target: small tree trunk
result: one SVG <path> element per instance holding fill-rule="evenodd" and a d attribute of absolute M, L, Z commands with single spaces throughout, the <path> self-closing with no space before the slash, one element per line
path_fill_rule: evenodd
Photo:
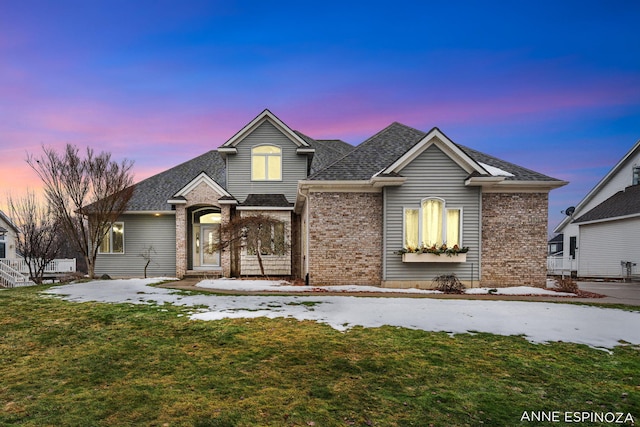
<path fill-rule="evenodd" d="M 85 260 L 87 267 L 88 273 L 88 277 L 92 279 L 95 278 L 95 266 L 92 259 L 88 256 L 85 255 Z"/>
<path fill-rule="evenodd" d="M 258 263 L 260 268 L 261 274 L 263 276 L 265 276 L 264 268 L 261 255 L 261 241 L 262 240 L 258 239 L 257 244 L 257 251 L 256 251 Z"/>

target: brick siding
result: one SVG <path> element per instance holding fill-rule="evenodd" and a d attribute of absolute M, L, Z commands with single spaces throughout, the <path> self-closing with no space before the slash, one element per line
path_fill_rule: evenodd
<path fill-rule="evenodd" d="M 484 193 L 482 199 L 482 286 L 501 287 L 519 285 L 542 287 L 546 286 L 546 261 L 548 193 Z"/>
<path fill-rule="evenodd" d="M 380 285 L 382 273 L 382 193 L 312 192 L 308 196 L 309 210 L 308 225 L 309 229 L 308 254 L 310 284 L 315 285 Z"/>
<path fill-rule="evenodd" d="M 195 206 L 215 206 L 220 207 L 217 200 L 222 196 L 205 183 L 201 183 L 186 196 L 187 204 L 176 205 L 176 277 L 183 278 L 187 271 L 189 251 L 187 247 L 188 243 L 188 239 L 187 234 L 188 208 Z M 224 275 L 228 275 L 230 267 L 230 255 L 228 251 L 221 252 L 221 263 Z M 230 207 L 224 204 L 221 208 L 221 219 L 223 224 L 230 219 Z"/>

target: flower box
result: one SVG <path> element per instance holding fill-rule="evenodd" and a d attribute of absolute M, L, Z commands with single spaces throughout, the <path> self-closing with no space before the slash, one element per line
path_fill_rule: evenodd
<path fill-rule="evenodd" d="M 403 253 L 402 256 L 402 261 L 406 263 L 457 263 L 466 262 L 466 257 L 467 253 L 463 253 L 453 254 L 450 256 L 446 254 L 442 254 L 438 255 L 430 253 Z"/>

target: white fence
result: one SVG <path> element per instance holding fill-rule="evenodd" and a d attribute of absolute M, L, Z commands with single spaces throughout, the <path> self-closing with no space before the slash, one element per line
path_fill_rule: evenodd
<path fill-rule="evenodd" d="M 13 268 L 10 261 L 6 259 L 0 259 L 0 287 L 6 287 L 10 288 L 22 286 L 31 286 L 35 284 L 28 277 L 17 270 Z"/>
<path fill-rule="evenodd" d="M 44 271 L 45 275 L 48 274 L 53 274 L 72 273 L 76 272 L 76 259 L 55 259 L 46 264 Z M 24 274 L 29 274 L 29 269 L 27 263 L 24 259 L 18 259 L 16 260 L 11 260 L 12 267 L 17 270 Z"/>
<path fill-rule="evenodd" d="M 571 271 L 577 271 L 577 263 L 575 259 L 570 258 L 566 258 L 562 256 L 549 256 L 547 259 L 547 273 L 553 275 L 571 275 Z"/>
<path fill-rule="evenodd" d="M 29 271 L 27 263 L 24 259 L 0 259 L 0 287 L 7 287 L 30 286 L 35 284 L 29 278 Z M 76 259 L 55 259 L 48 263 L 45 267 L 44 275 L 56 275 L 68 273 L 74 273 L 76 270 Z"/>

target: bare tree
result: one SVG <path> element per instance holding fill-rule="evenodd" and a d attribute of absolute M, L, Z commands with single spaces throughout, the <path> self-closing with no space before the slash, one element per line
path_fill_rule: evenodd
<path fill-rule="evenodd" d="M 146 262 L 144 268 L 144 278 L 147 278 L 147 271 L 148 267 L 153 260 L 153 256 L 157 253 L 153 246 L 149 246 L 144 248 L 142 252 L 138 255 L 143 258 Z"/>
<path fill-rule="evenodd" d="M 56 217 L 47 206 L 39 202 L 34 192 L 28 190 L 25 195 L 19 198 L 9 197 L 8 202 L 10 215 L 20 231 L 17 237 L 17 249 L 27 264 L 30 276 L 36 283 L 42 283 L 45 269 L 48 263 L 55 259 L 60 249 L 60 241 Z"/>
<path fill-rule="evenodd" d="M 237 216 L 232 219 L 221 227 L 221 238 L 219 242 L 212 245 L 212 247 L 207 249 L 214 251 L 224 250 L 241 243 L 246 245 L 248 253 L 257 257 L 262 277 L 265 273 L 262 256 L 283 253 L 286 249 L 286 244 L 284 236 L 284 224 L 280 220 L 261 214 L 248 216 Z"/>
<path fill-rule="evenodd" d="M 103 152 L 96 155 L 91 148 L 87 148 L 85 157 L 81 157 L 76 146 L 67 144 L 63 153 L 59 154 L 53 148 L 43 147 L 43 153 L 39 158 L 29 154 L 27 162 L 43 181 L 45 193 L 51 208 L 59 219 L 66 236 L 84 256 L 89 276 L 94 278 L 95 270 L 95 263 L 99 249 L 111 226 L 125 210 L 133 192 L 133 179 L 132 172 L 133 162 L 125 159 L 119 163 L 111 160 L 111 153 Z"/>

